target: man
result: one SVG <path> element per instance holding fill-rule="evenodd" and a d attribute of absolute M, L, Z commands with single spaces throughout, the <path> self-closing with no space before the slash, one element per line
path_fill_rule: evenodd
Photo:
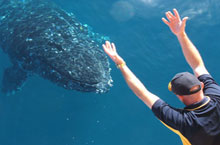
<path fill-rule="evenodd" d="M 103 46 L 105 51 L 116 64 L 121 71 L 128 85 L 135 94 L 151 109 L 161 122 L 165 125 L 170 129 L 179 135 L 184 145 L 220 145 L 220 86 L 218 86 L 207 70 L 199 53 L 196 48 L 189 39 L 185 31 L 185 27 L 188 17 L 181 19 L 176 9 L 174 9 L 172 14 L 170 11 L 166 12 L 166 19 L 162 18 L 163 22 L 168 25 L 171 30 L 177 37 L 182 48 L 182 51 L 188 63 L 192 69 L 194 73 L 194 75 L 187 72 L 179 73 L 175 75 L 169 84 L 169 89 L 187 106 L 183 109 L 177 109 L 170 106 L 162 100 L 157 96 L 148 91 L 145 87 L 139 80 L 131 71 L 127 66 L 125 62 L 117 53 L 116 48 L 114 44 L 107 41 Z"/>

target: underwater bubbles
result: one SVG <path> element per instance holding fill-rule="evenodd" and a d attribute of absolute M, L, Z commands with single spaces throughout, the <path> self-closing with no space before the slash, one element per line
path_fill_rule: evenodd
<path fill-rule="evenodd" d="M 126 1 L 117 1 L 119 2 L 115 2 L 112 7 L 110 11 L 110 13 L 114 19 L 120 22 L 128 21 L 130 19 L 135 15 L 134 7 L 128 2 Z"/>

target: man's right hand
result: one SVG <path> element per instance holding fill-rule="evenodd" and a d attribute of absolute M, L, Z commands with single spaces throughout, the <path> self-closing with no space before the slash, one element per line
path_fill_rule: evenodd
<path fill-rule="evenodd" d="M 170 11 L 166 12 L 166 18 L 168 19 L 162 18 L 162 20 L 163 22 L 168 25 L 172 32 L 177 36 L 181 35 L 181 34 L 185 33 L 185 30 L 186 22 L 188 18 L 189 17 L 184 17 L 181 21 L 181 19 L 177 10 L 175 9 L 173 9 L 174 16 Z"/>

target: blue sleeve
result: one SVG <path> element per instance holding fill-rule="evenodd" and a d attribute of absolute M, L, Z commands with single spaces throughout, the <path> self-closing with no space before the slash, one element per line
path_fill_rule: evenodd
<path fill-rule="evenodd" d="M 204 83 L 204 87 L 203 91 L 205 95 L 213 95 L 220 96 L 220 87 L 215 81 L 212 77 L 212 76 L 208 74 L 205 74 L 198 77 L 198 78 L 200 81 Z"/>
<path fill-rule="evenodd" d="M 184 114 L 181 109 L 177 109 L 170 106 L 162 100 L 160 99 L 156 101 L 152 107 L 152 110 L 156 117 L 161 121 L 170 127 L 177 130 L 182 130 L 182 129 L 184 126 L 185 121 L 184 120 Z"/>

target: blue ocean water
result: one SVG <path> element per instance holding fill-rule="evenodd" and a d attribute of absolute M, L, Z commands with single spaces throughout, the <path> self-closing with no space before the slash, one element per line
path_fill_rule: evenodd
<path fill-rule="evenodd" d="M 73 91 L 68 91 L 55 85 L 48 81 L 36 76 L 29 78 L 22 90 L 11 96 L 6 96 L 0 93 L 0 145 L 149 145 L 181 145 L 179 137 L 169 130 L 158 121 L 150 110 L 129 90 L 120 73 L 111 61 L 112 72 L 111 73 L 114 81 L 114 85 L 108 93 L 102 94 L 85 93 Z M 174 0 L 165 2 L 162 0 L 89 0 L 54 0 L 55 3 L 67 11 L 75 14 L 77 19 L 81 22 L 90 25 L 94 31 L 107 36 L 115 43 L 118 49 L 118 53 L 124 58 L 131 69 L 146 86 L 151 91 L 173 106 L 181 109 L 183 106 L 174 95 L 167 90 L 167 85 L 169 81 L 175 73 L 183 71 L 191 71 L 182 54 L 181 49 L 175 37 L 161 20 L 167 10 L 178 9 L 181 16 L 189 16 L 186 29 L 189 36 L 199 50 L 203 58 L 207 68 L 213 77 L 220 83 L 220 69 L 218 68 L 220 55 L 220 45 L 219 41 L 220 23 L 220 3 L 216 0 L 202 0 L 193 2 L 189 0 L 182 1 Z M 0 74 L 1 80 L 4 69 L 11 65 L 7 55 L 0 50 Z"/>

